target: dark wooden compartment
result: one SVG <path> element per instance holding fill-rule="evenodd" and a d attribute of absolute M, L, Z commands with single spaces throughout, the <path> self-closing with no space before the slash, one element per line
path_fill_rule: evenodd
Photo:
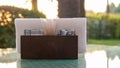
<path fill-rule="evenodd" d="M 78 57 L 78 37 L 76 36 L 23 36 L 25 35 L 21 36 L 21 58 L 24 59 L 77 59 Z"/>

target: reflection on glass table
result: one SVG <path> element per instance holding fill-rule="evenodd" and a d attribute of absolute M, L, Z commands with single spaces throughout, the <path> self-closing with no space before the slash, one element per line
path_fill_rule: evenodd
<path fill-rule="evenodd" d="M 74 60 L 67 60 L 69 59 L 63 60 L 50 60 L 44 59 L 42 60 L 38 59 L 34 60 L 36 59 L 32 60 L 26 60 L 20 59 L 20 55 L 19 54 L 15 52 L 15 50 L 12 51 L 11 49 L 5 50 L 1 50 L 0 48 L 0 68 L 120 68 L 120 46 L 105 46 L 101 45 L 103 46 L 95 45 L 89 45 L 87 49 L 87 52 L 83 54 L 79 54 L 79 55 L 78 59 Z"/>
<path fill-rule="evenodd" d="M 45 59 L 47 60 L 43 59 L 44 60 L 38 59 L 39 60 L 35 59 L 33 60 L 27 59 L 29 60 L 25 59 L 21 59 L 17 60 L 17 68 L 86 68 L 86 64 L 83 53 L 82 56 L 80 53 L 79 57 L 81 58 L 75 59 L 63 59 L 55 60 L 57 59 L 49 60 Z"/>
<path fill-rule="evenodd" d="M 17 68 L 78 68 L 78 60 L 20 60 L 18 61 L 17 62 Z"/>

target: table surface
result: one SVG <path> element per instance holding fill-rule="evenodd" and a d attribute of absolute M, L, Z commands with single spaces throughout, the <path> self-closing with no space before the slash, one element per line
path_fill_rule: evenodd
<path fill-rule="evenodd" d="M 61 60 L 63 59 L 57 60 L 49 60 L 45 59 L 43 60 L 39 59 L 37 60 L 33 59 L 29 60 L 24 60 L 20 59 L 20 54 L 16 53 L 15 49 L 0 49 L 0 68 L 120 68 L 120 46 L 112 46 L 96 45 L 88 45 L 87 52 L 83 54 L 79 54 L 78 57 L 78 59 L 74 60 Z"/>

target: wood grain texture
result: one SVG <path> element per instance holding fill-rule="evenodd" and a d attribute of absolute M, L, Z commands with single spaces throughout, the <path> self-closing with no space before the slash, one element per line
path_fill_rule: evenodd
<path fill-rule="evenodd" d="M 78 57 L 78 37 L 76 36 L 21 36 L 21 58 L 24 59 L 77 59 Z"/>

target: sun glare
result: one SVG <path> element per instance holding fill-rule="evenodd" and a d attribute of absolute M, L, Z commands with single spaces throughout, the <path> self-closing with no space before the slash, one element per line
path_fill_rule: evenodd
<path fill-rule="evenodd" d="M 91 53 L 87 53 L 85 54 L 86 64 L 86 68 L 107 68 L 107 56 L 105 51 L 101 50 L 102 51 L 96 51 Z"/>
<path fill-rule="evenodd" d="M 57 6 L 58 4 L 56 0 L 51 1 L 53 2 L 46 0 L 38 0 L 38 9 L 43 12 L 47 15 L 47 18 L 57 18 L 57 14 L 58 14 L 57 10 Z"/>
<path fill-rule="evenodd" d="M 113 2 L 114 3 L 116 7 L 120 4 L 120 0 L 109 0 L 109 4 Z"/>
<path fill-rule="evenodd" d="M 47 18 L 57 18 L 57 13 L 58 15 L 57 8 L 57 4 L 58 6 L 57 0 L 53 0 L 52 2 L 48 0 L 38 0 L 38 10 L 41 11 L 46 14 Z M 14 6 L 22 8 L 26 8 L 30 10 L 32 9 L 31 6 L 32 8 L 31 2 L 28 0 L 27 2 L 24 0 L 2 0 L 2 2 L 0 2 L 0 5 L 3 5 Z"/>
<path fill-rule="evenodd" d="M 120 58 L 118 56 L 114 56 L 116 57 L 112 60 L 113 59 L 109 59 L 109 64 L 110 68 L 120 68 Z"/>
<path fill-rule="evenodd" d="M 10 63 L 0 63 L 0 68 L 16 68 L 17 67 L 17 63 L 16 62 L 12 62 Z"/>
<path fill-rule="evenodd" d="M 26 2 L 25 0 L 1 0 L 0 5 L 3 5 L 14 6 L 22 8 L 25 8 L 30 10 L 31 8 L 31 2 L 30 1 Z"/>
<path fill-rule="evenodd" d="M 95 12 L 105 12 L 107 3 L 107 1 L 103 0 L 85 0 L 85 9 L 87 10 L 91 10 Z"/>
<path fill-rule="evenodd" d="M 85 9 L 88 10 L 93 11 L 97 13 L 98 12 L 105 12 L 106 11 L 107 1 L 108 0 L 85 0 Z M 109 4 L 114 3 L 116 7 L 120 4 L 120 0 L 109 0 Z"/>

